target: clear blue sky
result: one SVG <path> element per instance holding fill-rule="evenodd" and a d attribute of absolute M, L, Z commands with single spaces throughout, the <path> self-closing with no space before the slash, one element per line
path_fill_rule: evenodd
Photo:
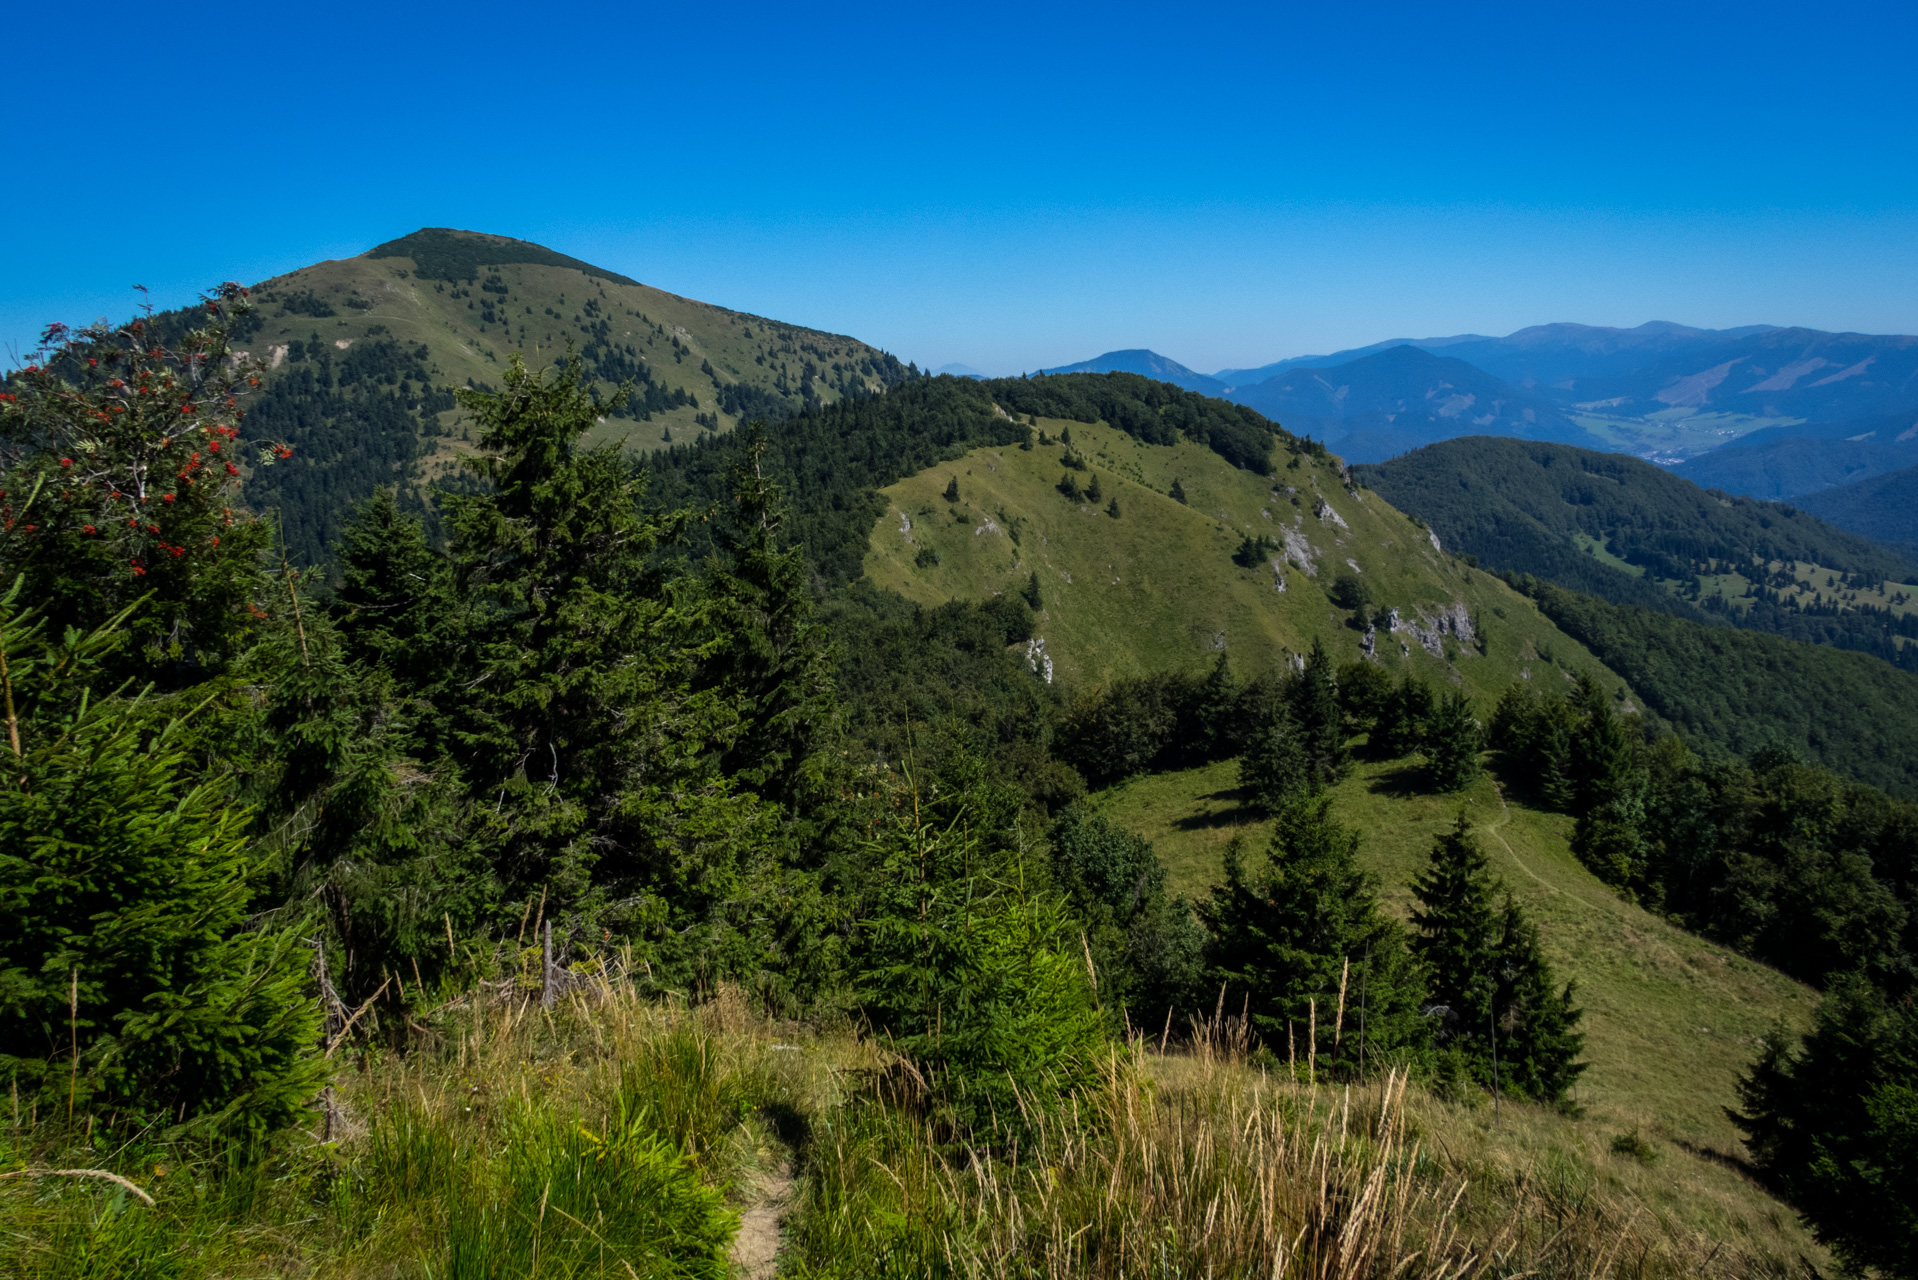
<path fill-rule="evenodd" d="M 374 5 L 322 4 L 26 6 L 7 21 L 8 198 L 0 204 L 0 341 L 21 352 L 42 321 L 127 313 L 136 281 L 169 305 L 220 279 L 255 280 L 321 258 L 349 255 L 427 224 L 526 237 L 679 293 L 862 337 L 926 366 L 961 360 L 998 374 L 1071 361 L 1116 347 L 1148 346 L 1205 371 L 1401 336 L 1490 331 L 1555 320 L 1628 325 L 1655 318 L 1712 326 L 1759 322 L 1918 333 L 1918 6 L 1907 4 L 1263 5 L 1252 6 Z"/>

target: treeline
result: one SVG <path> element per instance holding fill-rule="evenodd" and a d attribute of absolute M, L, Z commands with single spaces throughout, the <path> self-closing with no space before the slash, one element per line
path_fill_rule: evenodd
<path fill-rule="evenodd" d="M 1547 696 L 1517 686 L 1500 701 L 1490 733 L 1507 773 L 1539 804 L 1578 815 L 1572 849 L 1602 879 L 1689 927 L 1826 990 L 1803 1042 L 1774 1031 L 1741 1087 L 1741 1110 L 1733 1113 L 1762 1176 L 1797 1206 L 1848 1267 L 1913 1275 L 1918 1207 L 1909 1177 L 1918 1154 L 1918 858 L 1918 807 L 1798 762 L 1787 751 L 1767 747 L 1749 758 L 1701 759 L 1675 737 L 1649 738 L 1621 716 L 1594 682 L 1585 678 L 1569 696 Z"/>
<path fill-rule="evenodd" d="M 1707 491 L 1640 459 L 1554 444 L 1470 436 L 1435 444 L 1389 462 L 1356 466 L 1352 473 L 1399 509 L 1421 517 L 1457 552 L 1475 556 L 1487 569 L 1536 576 L 1617 604 L 1662 611 L 1694 623 L 1730 625 L 1871 654 L 1908 670 L 1918 670 L 1918 649 L 1895 642 L 1907 629 L 1883 610 L 1810 608 L 1780 603 L 1757 591 L 1733 604 L 1705 594 L 1702 577 L 1730 573 L 1770 579 L 1772 562 L 1811 562 L 1863 586 L 1918 578 L 1918 566 L 1900 554 L 1787 506 Z M 1601 560 L 1586 549 L 1595 545 L 1642 572 L 1636 574 Z"/>
<path fill-rule="evenodd" d="M 1184 437 L 1206 445 L 1235 466 L 1262 474 L 1269 472 L 1274 441 L 1293 451 L 1323 448 L 1298 439 L 1252 409 L 1130 373 L 1116 372 L 1100 374 L 1054 374 L 1022 379 L 993 379 L 978 383 L 1009 412 L 1092 423 L 1101 421 L 1149 444 L 1169 445 Z"/>
<path fill-rule="evenodd" d="M 1918 797 L 1918 681 L 1874 658 L 1741 629 L 1698 625 L 1659 611 L 1609 603 L 1526 575 L 1507 575 L 1507 582 L 1536 601 L 1542 613 L 1631 685 L 1655 712 L 1696 742 L 1746 756 L 1777 743 L 1844 776 L 1902 797 Z"/>

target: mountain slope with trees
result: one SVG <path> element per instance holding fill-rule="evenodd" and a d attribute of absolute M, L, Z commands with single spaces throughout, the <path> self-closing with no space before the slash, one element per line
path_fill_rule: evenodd
<path fill-rule="evenodd" d="M 1449 546 L 1496 570 L 1533 574 L 1617 603 L 1662 610 L 1695 622 L 1726 622 L 1799 640 L 1859 650 L 1911 669 L 1918 668 L 1918 620 L 1911 603 L 1918 566 L 1897 552 L 1789 507 L 1704 491 L 1658 467 L 1622 455 L 1481 437 L 1444 442 L 1384 464 L 1356 467 L 1353 473 L 1390 502 L 1427 520 Z"/>

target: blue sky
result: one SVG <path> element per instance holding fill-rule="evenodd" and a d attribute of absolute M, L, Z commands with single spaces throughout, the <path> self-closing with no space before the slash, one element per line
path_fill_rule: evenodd
<path fill-rule="evenodd" d="M 300 5 L 35 7 L 10 19 L 5 104 L 11 191 L 0 207 L 0 341 L 23 352 L 41 323 L 127 313 L 138 281 L 169 305 L 220 279 L 256 280 L 320 258 L 349 255 L 424 225 L 454 225 L 529 238 L 675 292 L 864 338 L 925 366 L 961 361 L 1001 374 L 1147 345 L 1204 371 L 1403 336 L 1508 330 L 1553 319 L 1626 325 L 1657 318 L 1715 327 L 1757 322 L 1918 333 L 1918 117 L 1910 99 L 1918 6 L 1733 4 L 1225 6 L 367 5 Z"/>

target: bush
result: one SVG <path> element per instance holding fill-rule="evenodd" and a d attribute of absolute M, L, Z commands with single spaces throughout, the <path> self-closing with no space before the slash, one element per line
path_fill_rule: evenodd
<path fill-rule="evenodd" d="M 151 1116 L 255 1138 L 289 1125 L 318 1090 L 325 1070 L 315 1053 L 320 1014 L 305 990 L 310 954 L 286 925 L 248 927 L 262 870 L 243 834 L 247 815 L 229 803 L 223 780 L 192 781 L 181 720 L 161 718 L 143 700 L 92 696 L 82 680 L 116 636 L 104 629 L 54 645 L 11 609 L 12 597 L 0 604 L 0 642 L 10 656 L 11 688 L 25 713 L 0 804 L 0 1071 L 42 1110 Z"/>
<path fill-rule="evenodd" d="M 961 1134 L 980 1134 L 1024 1116 L 1049 1113 L 1095 1081 L 1106 1034 L 1080 934 L 1062 897 L 1045 889 L 1017 854 L 990 858 L 975 837 L 958 829 L 906 823 L 881 838 L 875 908 L 864 926 L 860 995 L 867 1015 L 915 1065 L 941 1115 Z"/>

